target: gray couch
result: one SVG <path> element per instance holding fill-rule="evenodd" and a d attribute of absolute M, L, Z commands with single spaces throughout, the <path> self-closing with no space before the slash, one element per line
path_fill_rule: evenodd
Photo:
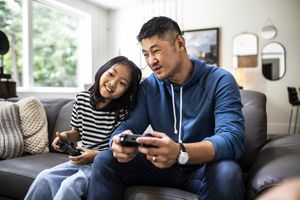
<path fill-rule="evenodd" d="M 245 184 L 247 191 L 245 199 L 253 199 L 269 188 L 275 185 L 279 182 L 290 177 L 300 176 L 300 144 L 300 135 L 293 135 L 275 139 L 267 140 L 266 98 L 264 94 L 252 91 L 241 90 L 242 101 L 244 106 L 243 113 L 245 117 L 246 133 L 246 150 L 243 156 L 239 161 L 245 175 Z M 50 147 L 50 153 L 35 155 L 25 155 L 18 158 L 0 161 L 0 199 L 23 199 L 27 191 L 37 174 L 44 169 L 48 168 L 68 160 L 67 154 L 57 153 Z M 74 100 L 70 99 L 60 99 L 41 99 L 46 112 L 48 123 L 49 140 L 52 141 L 55 132 L 69 129 L 70 114 L 73 106 Z M 125 195 L 125 199 L 135 200 L 139 199 L 148 200 L 160 200 L 197 199 L 197 195 L 189 192 L 173 188 L 164 188 L 144 186 L 134 186 L 126 189 Z"/>

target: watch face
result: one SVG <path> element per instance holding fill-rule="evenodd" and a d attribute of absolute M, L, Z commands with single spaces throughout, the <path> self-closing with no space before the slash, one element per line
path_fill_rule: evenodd
<path fill-rule="evenodd" d="M 179 164 L 183 165 L 187 163 L 189 159 L 189 156 L 187 152 L 185 152 L 181 151 L 178 159 Z"/>

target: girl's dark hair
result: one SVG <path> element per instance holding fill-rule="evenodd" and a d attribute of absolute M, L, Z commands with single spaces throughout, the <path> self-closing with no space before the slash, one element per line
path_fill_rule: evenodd
<path fill-rule="evenodd" d="M 171 42 L 175 42 L 176 39 L 178 35 L 182 35 L 182 33 L 179 26 L 175 21 L 170 18 L 164 16 L 160 16 L 158 17 L 154 17 L 145 23 L 142 27 L 137 37 L 137 39 L 140 43 L 143 39 L 149 38 L 154 36 L 158 36 L 161 39 L 165 39 Z"/>
<path fill-rule="evenodd" d="M 113 111 L 116 113 L 116 121 L 123 120 L 127 118 L 130 112 L 133 108 L 136 102 L 137 97 L 139 89 L 139 85 L 141 78 L 141 71 L 135 64 L 135 63 L 130 60 L 126 57 L 122 56 L 118 56 L 113 58 L 107 62 L 101 67 L 97 70 L 95 77 L 95 81 L 93 85 L 89 88 L 90 94 L 90 101 L 93 108 L 96 109 L 96 104 L 99 102 L 104 101 L 104 97 L 100 94 L 99 87 L 99 81 L 101 76 L 115 64 L 122 64 L 126 66 L 131 70 L 132 78 L 130 85 L 124 93 L 123 95 L 116 99 L 112 100 L 109 104 L 104 110 Z"/>

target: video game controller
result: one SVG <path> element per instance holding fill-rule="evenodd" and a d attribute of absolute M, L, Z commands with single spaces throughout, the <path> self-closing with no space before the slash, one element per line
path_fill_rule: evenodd
<path fill-rule="evenodd" d="M 131 147 L 136 147 L 140 145 L 143 147 L 149 148 L 152 147 L 152 148 L 157 146 L 146 144 L 141 144 L 135 141 L 139 137 L 153 137 L 149 134 L 144 135 L 136 134 L 130 135 L 128 134 L 124 134 L 120 136 L 120 142 L 122 146 Z"/>
<path fill-rule="evenodd" d="M 75 144 L 64 139 L 60 139 L 58 142 L 58 144 L 61 150 L 62 150 L 72 156 L 77 156 L 81 155 L 81 151 L 77 148 L 76 148 Z"/>

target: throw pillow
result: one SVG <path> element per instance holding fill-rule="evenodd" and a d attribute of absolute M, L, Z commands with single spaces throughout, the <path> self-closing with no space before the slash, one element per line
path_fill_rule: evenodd
<path fill-rule="evenodd" d="M 0 103 L 0 109 L 1 111 L 4 107 L 9 106 L 13 104 L 13 102 L 5 101 L 6 100 L 1 100 Z"/>
<path fill-rule="evenodd" d="M 3 159 L 8 159 L 18 157 L 22 155 L 24 150 L 24 144 L 19 117 L 19 115 L 18 106 L 12 103 L 7 103 L 1 102 L 0 109 L 0 158 Z"/>
<path fill-rule="evenodd" d="M 49 147 L 47 121 L 46 114 L 43 106 L 39 99 L 35 97 L 27 97 L 20 100 L 16 103 L 18 105 L 22 131 L 24 138 L 24 144 L 25 148 L 24 151 L 32 154 L 36 154 L 49 152 Z"/>

